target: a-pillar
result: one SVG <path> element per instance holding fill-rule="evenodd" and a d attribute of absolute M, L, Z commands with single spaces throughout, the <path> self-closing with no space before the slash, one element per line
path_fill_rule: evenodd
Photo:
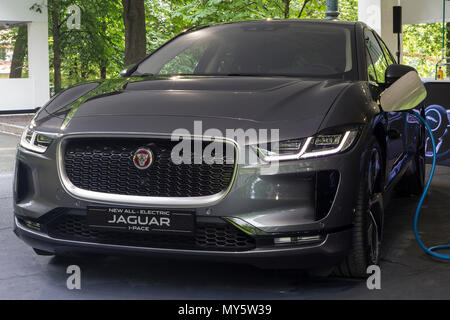
<path fill-rule="evenodd" d="M 379 34 L 395 57 L 398 50 L 397 39 L 397 34 L 393 34 L 393 6 L 396 6 L 400 4 L 400 0 L 358 0 L 358 20 L 364 22 Z M 402 38 L 401 40 L 400 56 L 402 60 Z"/>

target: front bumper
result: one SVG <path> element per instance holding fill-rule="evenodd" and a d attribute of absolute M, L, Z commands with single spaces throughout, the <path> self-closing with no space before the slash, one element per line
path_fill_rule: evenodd
<path fill-rule="evenodd" d="M 190 250 L 128 246 L 76 241 L 52 238 L 45 234 L 28 228 L 15 219 L 14 233 L 26 243 L 32 247 L 57 254 L 74 253 L 126 254 L 141 255 L 149 255 L 157 257 L 168 257 L 180 259 L 186 258 L 193 259 L 218 261 L 249 264 L 264 268 L 310 268 L 328 266 L 332 266 L 338 264 L 346 254 L 349 248 L 351 236 L 351 230 L 347 230 L 328 234 L 320 244 L 297 247 L 259 248 L 248 251 L 237 252 L 221 251 L 197 250 Z"/>
<path fill-rule="evenodd" d="M 76 209 L 78 215 L 86 215 L 86 208 L 90 206 L 113 205 L 117 204 L 82 199 L 77 197 L 64 188 L 57 170 L 56 146 L 52 145 L 45 154 L 35 154 L 19 147 L 17 155 L 16 180 L 14 188 L 15 233 L 32 247 L 51 252 L 86 251 L 108 253 L 132 253 L 227 260 L 254 264 L 264 267 L 297 267 L 306 268 L 337 264 L 348 252 L 351 241 L 351 229 L 353 213 L 355 209 L 355 197 L 363 164 L 365 145 L 364 133 L 356 145 L 350 150 L 344 153 L 322 158 L 283 162 L 276 174 L 266 174 L 261 166 L 240 166 L 231 190 L 220 202 L 188 208 L 195 211 L 197 219 L 217 219 L 234 222 L 232 226 L 255 240 L 255 246 L 244 250 L 230 248 L 223 250 L 189 248 L 189 249 L 105 243 L 49 235 L 45 227 L 54 212 L 63 210 L 65 215 Z M 321 172 L 337 172 L 339 181 L 328 206 L 318 215 L 318 208 L 324 205 L 319 201 L 321 192 L 317 185 L 326 183 L 319 178 Z M 274 238 L 293 237 L 302 235 L 321 235 L 320 241 L 308 244 L 274 245 Z M 35 230 L 26 225 L 24 221 L 40 224 L 44 226 L 41 230 Z M 154 208 L 164 208 L 155 204 Z"/>

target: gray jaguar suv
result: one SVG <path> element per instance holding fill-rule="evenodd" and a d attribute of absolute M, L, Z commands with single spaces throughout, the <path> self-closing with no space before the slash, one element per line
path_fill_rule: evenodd
<path fill-rule="evenodd" d="M 59 93 L 40 109 L 23 134 L 17 153 L 14 189 L 15 233 L 39 254 L 56 255 L 89 252 L 109 254 L 129 253 L 192 259 L 197 258 L 248 263 L 267 268 L 293 268 L 328 270 L 347 277 L 365 277 L 367 266 L 379 263 L 384 208 L 395 185 L 417 194 L 424 186 L 424 130 L 415 117 L 408 113 L 384 112 L 378 103 L 382 92 L 412 68 L 396 64 L 391 53 L 378 35 L 363 23 L 301 20 L 263 20 L 193 28 L 180 34 L 115 79 L 80 84 Z M 424 112 L 419 104 L 415 112 Z"/>

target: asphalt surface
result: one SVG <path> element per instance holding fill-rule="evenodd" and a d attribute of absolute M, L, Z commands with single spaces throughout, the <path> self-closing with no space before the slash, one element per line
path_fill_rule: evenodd
<path fill-rule="evenodd" d="M 12 193 L 13 160 L 18 137 L 0 134 L 0 299 L 450 299 L 450 264 L 432 259 L 423 252 L 415 241 L 412 229 L 413 213 L 418 199 L 413 197 L 394 199 L 386 213 L 386 225 L 381 266 L 381 290 L 368 290 L 365 281 L 333 278 L 313 278 L 299 271 L 261 270 L 251 266 L 202 262 L 165 260 L 140 257 L 89 257 L 64 259 L 38 256 L 13 234 Z M 421 225 L 421 235 L 428 246 L 450 242 L 450 168 L 439 167 L 429 195 L 425 203 Z M 66 269 L 71 263 L 81 267 L 81 290 L 69 290 L 66 286 Z"/>
<path fill-rule="evenodd" d="M 22 114 L 16 115 L 18 114 L 4 115 L 0 114 L 0 133 L 9 133 L 17 135 L 21 135 L 24 129 L 30 122 L 34 114 Z"/>

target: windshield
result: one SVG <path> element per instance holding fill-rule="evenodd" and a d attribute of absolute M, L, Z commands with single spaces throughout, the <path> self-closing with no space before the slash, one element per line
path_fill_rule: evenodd
<path fill-rule="evenodd" d="M 176 38 L 155 52 L 139 65 L 135 74 L 170 75 L 230 75 L 271 76 L 293 76 L 324 77 L 348 79 L 354 79 L 354 55 L 351 26 L 323 23 L 274 21 L 252 22 L 213 26 L 187 33 Z"/>

